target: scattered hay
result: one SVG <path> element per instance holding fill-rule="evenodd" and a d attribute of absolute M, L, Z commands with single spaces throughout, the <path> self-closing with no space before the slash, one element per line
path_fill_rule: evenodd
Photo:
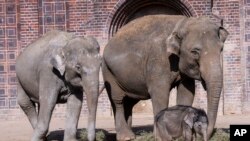
<path fill-rule="evenodd" d="M 212 138 L 208 141 L 230 141 L 230 138 L 229 129 L 216 129 L 214 134 Z M 153 135 L 152 131 L 148 131 L 140 130 L 135 132 L 137 138 L 131 141 L 155 141 L 155 139 Z M 100 130 L 96 132 L 96 141 L 107 141 L 107 138 L 108 134 L 102 130 Z M 80 130 L 80 141 L 87 141 L 87 132 L 86 130 L 82 130 L 81 132 Z M 185 141 L 181 138 L 177 139 L 173 141 Z M 202 138 L 198 136 L 197 139 L 197 141 L 202 141 Z"/>
<path fill-rule="evenodd" d="M 216 128 L 215 133 L 211 139 L 208 141 L 229 141 L 230 139 L 230 134 L 229 129 L 217 129 Z"/>
<path fill-rule="evenodd" d="M 103 130 L 100 130 L 96 132 L 96 141 L 108 141 L 106 139 L 106 135 Z M 79 135 L 80 137 L 80 141 L 88 141 L 87 136 L 88 138 L 87 131 L 88 130 L 81 130 Z"/>
<path fill-rule="evenodd" d="M 135 141 L 154 141 L 155 140 L 152 132 L 148 132 L 143 130 L 140 130 L 136 132 L 136 139 L 132 140 Z"/>

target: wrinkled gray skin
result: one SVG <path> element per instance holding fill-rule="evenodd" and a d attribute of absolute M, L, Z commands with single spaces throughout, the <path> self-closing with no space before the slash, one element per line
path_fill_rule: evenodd
<path fill-rule="evenodd" d="M 194 17 L 189 18 L 182 16 L 157 15 L 147 16 L 132 21 L 120 29 L 115 36 L 111 38 L 104 50 L 104 60 L 102 68 L 106 89 L 110 98 L 114 112 L 117 135 L 117 140 L 127 140 L 135 138 L 135 136 L 131 129 L 132 119 L 132 107 L 140 100 L 151 99 L 152 101 L 154 116 L 160 111 L 168 107 L 170 90 L 177 85 L 178 90 L 177 95 L 177 105 L 187 105 L 191 106 L 193 102 L 195 90 L 195 79 L 202 81 L 207 91 L 208 103 L 208 117 L 209 121 L 208 132 L 208 137 L 210 137 L 213 130 L 216 119 L 222 84 L 222 71 L 220 57 L 223 46 L 228 34 L 224 28 L 215 24 L 205 17 L 194 18 Z"/>
<path fill-rule="evenodd" d="M 197 133 L 202 136 L 204 141 L 207 141 L 207 136 L 208 118 L 204 110 L 198 109 L 188 106 L 177 105 L 177 106 L 167 108 L 158 113 L 155 118 L 155 129 L 156 137 L 158 137 L 157 141 L 170 141 L 181 136 L 183 136 L 183 137 L 185 141 L 189 141 L 196 140 L 196 135 Z"/>
<path fill-rule="evenodd" d="M 42 37 L 38 39 L 28 46 L 20 56 L 17 58 L 16 69 L 18 81 L 18 103 L 27 116 L 34 130 L 32 141 L 40 141 L 45 140 L 49 125 L 53 109 L 57 103 L 63 103 L 67 102 L 66 122 L 64 140 L 67 141 L 76 141 L 76 136 L 77 126 L 81 109 L 83 97 L 83 91 L 86 95 L 89 114 L 88 121 L 88 140 L 93 141 L 95 138 L 95 127 L 96 113 L 99 91 L 98 93 L 99 81 L 99 73 L 101 61 L 99 54 L 99 45 L 95 39 L 91 37 L 82 38 L 80 37 L 75 37 L 69 33 L 57 31 L 52 31 L 47 33 Z M 36 111 L 35 102 L 38 106 L 38 111 Z"/>

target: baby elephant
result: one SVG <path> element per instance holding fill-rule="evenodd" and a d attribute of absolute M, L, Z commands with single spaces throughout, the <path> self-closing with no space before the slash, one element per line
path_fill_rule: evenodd
<path fill-rule="evenodd" d="M 155 128 L 156 138 L 161 141 L 170 141 L 181 136 L 183 136 L 185 141 L 192 141 L 192 139 L 196 140 L 196 133 L 200 134 L 203 137 L 204 141 L 207 141 L 207 136 L 208 118 L 204 110 L 198 109 L 188 106 L 177 105 L 177 106 L 167 108 L 158 113 L 155 118 Z"/>

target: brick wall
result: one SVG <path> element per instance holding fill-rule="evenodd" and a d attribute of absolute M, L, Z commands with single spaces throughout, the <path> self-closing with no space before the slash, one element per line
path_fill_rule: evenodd
<path fill-rule="evenodd" d="M 224 4 L 223 1 L 221 1 L 217 2 L 217 8 L 218 12 L 224 20 L 224 25 L 229 28 L 227 28 L 230 34 L 225 44 L 225 50 L 223 54 L 223 65 L 224 71 L 223 69 L 224 77 L 224 112 L 225 114 L 236 113 L 242 113 L 242 91 L 243 93 L 242 78 L 243 80 L 241 73 L 242 70 L 241 65 L 241 59 L 243 59 L 241 55 L 240 36 L 240 10 L 239 12 L 240 6 L 240 2 L 238 1 L 228 1 L 224 0 Z"/>
<path fill-rule="evenodd" d="M 0 1 L 0 115 L 5 115 L 10 113 L 18 109 L 16 102 L 17 90 L 16 86 L 15 67 L 15 59 L 19 52 L 19 43 L 18 28 L 19 12 L 19 8 L 18 1 L 16 0 L 10 0 L 6 1 Z"/>
<path fill-rule="evenodd" d="M 20 19 L 18 22 L 19 26 L 20 39 L 21 45 L 20 43 L 20 48 L 24 48 L 32 41 L 39 37 L 38 34 L 39 36 L 38 15 L 38 1 L 36 0 L 20 0 L 19 4 L 20 10 Z"/>
<path fill-rule="evenodd" d="M 93 1 L 89 0 L 0 0 L 0 118 L 6 118 L 8 114 L 12 117 L 21 116 L 23 115 L 16 102 L 17 89 L 16 91 L 15 62 L 16 56 L 30 43 L 35 39 L 52 29 L 58 29 L 73 32 L 78 36 L 92 35 L 97 38 L 101 46 L 101 52 L 105 46 L 111 33 L 110 28 L 115 28 L 123 25 L 127 23 L 126 19 L 132 14 L 136 14 L 136 8 L 140 7 L 145 4 L 151 5 L 157 1 L 146 0 L 97 0 Z M 249 107 L 250 105 L 250 75 L 249 71 L 250 51 L 250 34 L 248 33 L 250 20 L 250 0 L 187 0 L 171 1 L 157 0 L 158 3 L 162 3 L 162 5 L 172 5 L 177 12 L 181 12 L 185 15 L 200 16 L 205 15 L 210 17 L 219 23 L 223 18 L 223 24 L 230 33 L 225 45 L 223 55 L 223 62 L 224 86 L 219 108 L 219 114 L 239 114 L 250 113 Z M 196 84 L 197 89 L 194 106 L 206 108 L 206 93 L 198 81 Z M 101 94 L 99 101 L 98 115 L 110 115 L 110 104 L 106 94 Z M 58 105 L 55 110 L 54 116 L 64 116 L 65 105 Z M 119 11 L 125 18 L 119 26 L 113 20 Z M 136 109 L 143 112 L 152 112 L 152 108 L 148 108 L 149 110 L 139 110 L 147 106 L 149 102 L 142 102 Z M 82 115 L 87 113 L 86 101 L 83 105 Z M 171 104 L 175 103 L 174 91 L 171 100 Z M 135 6 L 134 9 L 128 9 L 131 3 Z M 127 9 L 123 12 L 121 9 Z"/>
<path fill-rule="evenodd" d="M 250 113 L 250 108 L 249 110 L 250 104 L 250 62 L 250 33 L 249 35 L 250 29 L 250 1 L 248 0 L 244 0 L 244 1 L 240 3 L 240 17 L 243 19 L 240 19 L 240 23 L 241 27 L 240 29 L 241 33 L 240 45 L 242 61 L 242 67 L 241 65 L 242 71 L 242 78 L 244 78 L 243 81 L 242 85 L 243 89 L 243 93 L 242 102 L 243 106 L 242 111 L 246 113 Z"/>

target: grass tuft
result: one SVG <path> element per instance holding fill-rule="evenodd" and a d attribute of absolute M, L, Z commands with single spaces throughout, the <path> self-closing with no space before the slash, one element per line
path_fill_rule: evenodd
<path fill-rule="evenodd" d="M 106 136 L 104 132 L 105 131 L 100 130 L 96 132 L 96 141 L 108 141 L 106 140 Z M 88 141 L 87 136 L 88 138 L 87 132 L 88 131 L 84 129 L 80 131 L 80 136 L 79 134 L 80 138 L 80 141 Z"/>
<path fill-rule="evenodd" d="M 136 139 L 132 140 L 135 141 L 154 141 L 154 137 L 152 132 L 148 132 L 143 130 L 140 130 L 136 132 Z"/>
<path fill-rule="evenodd" d="M 209 141 L 229 141 L 230 140 L 230 136 L 229 129 L 225 130 L 226 129 L 217 129 L 216 128 L 215 133 Z"/>

